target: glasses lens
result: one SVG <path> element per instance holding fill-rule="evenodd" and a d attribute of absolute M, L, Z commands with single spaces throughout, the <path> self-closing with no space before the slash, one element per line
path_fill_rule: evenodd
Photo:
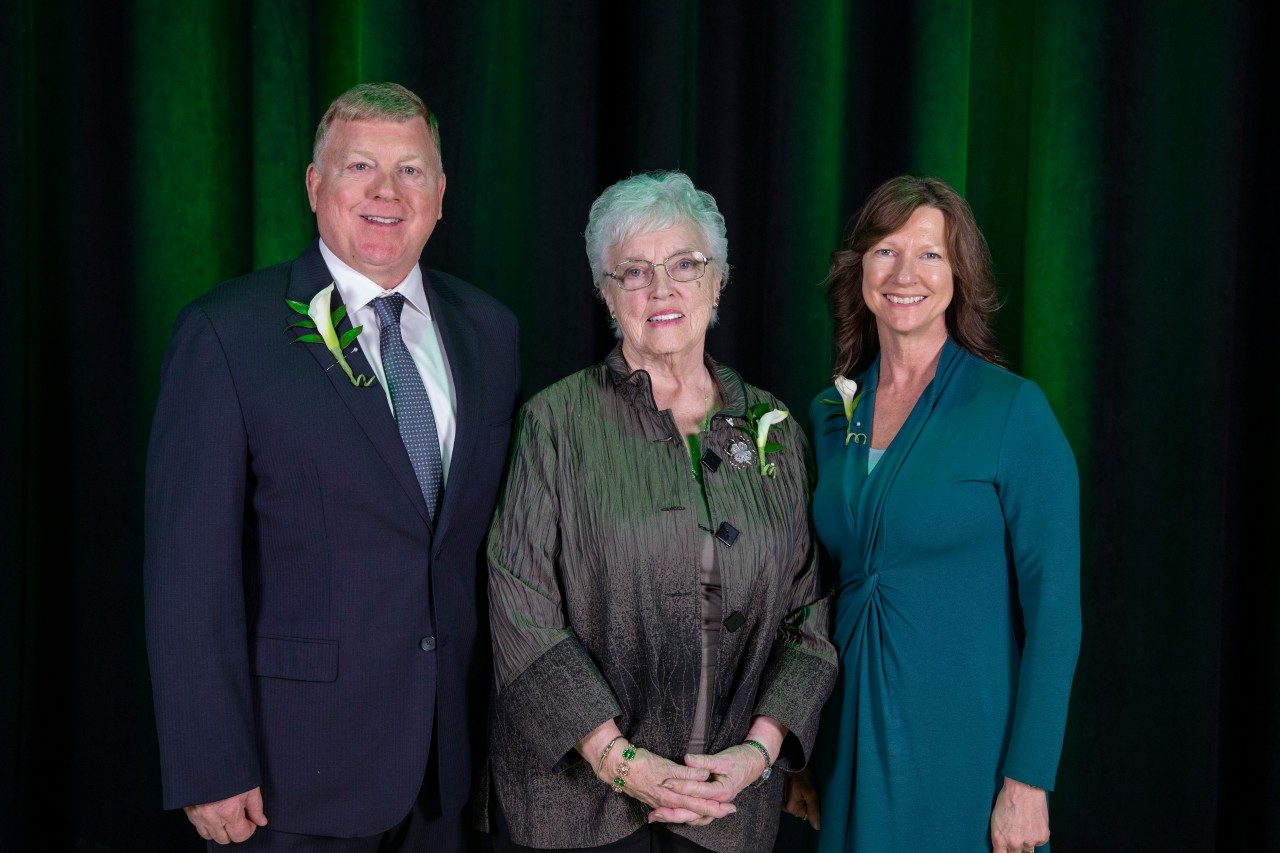
<path fill-rule="evenodd" d="M 615 275 L 624 290 L 634 290 L 647 287 L 652 280 L 655 266 L 646 260 L 630 260 L 619 264 L 615 271 Z"/>
<path fill-rule="evenodd" d="M 706 259 L 699 253 L 681 253 L 667 259 L 664 265 L 670 277 L 674 280 L 684 282 L 696 280 L 702 276 L 706 265 Z"/>

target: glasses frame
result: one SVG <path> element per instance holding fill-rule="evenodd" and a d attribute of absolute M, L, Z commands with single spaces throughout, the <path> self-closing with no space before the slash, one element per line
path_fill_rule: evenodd
<path fill-rule="evenodd" d="M 657 263 L 651 262 L 646 259 L 635 259 L 625 260 L 616 265 L 613 272 L 606 272 L 603 276 L 615 280 L 621 289 L 628 292 L 635 292 L 652 286 L 656 278 L 656 267 L 662 267 L 664 272 L 671 281 L 679 283 L 689 283 L 699 281 L 705 276 L 707 268 L 714 259 L 697 250 L 681 250 L 673 253 L 662 261 Z M 701 272 L 695 277 L 690 279 L 678 279 L 672 276 L 666 265 L 673 258 L 684 255 L 691 255 L 703 264 Z M 624 279 L 615 272 L 628 264 L 642 262 L 650 265 L 649 280 L 641 286 L 630 288 L 626 287 Z"/>

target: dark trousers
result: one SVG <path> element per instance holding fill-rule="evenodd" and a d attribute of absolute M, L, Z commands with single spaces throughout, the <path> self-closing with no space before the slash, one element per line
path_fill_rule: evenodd
<path fill-rule="evenodd" d="M 562 849 L 533 848 L 516 844 L 511 840 L 509 828 L 497 797 L 490 791 L 490 804 L 495 832 L 491 838 L 493 853 L 586 853 L 590 851 L 607 851 L 611 853 L 708 853 L 706 849 L 670 831 L 663 823 L 647 824 L 635 832 L 615 842 L 606 845 L 582 848 Z"/>
<path fill-rule="evenodd" d="M 442 813 L 435 743 L 434 738 L 421 790 L 408 815 L 396 825 L 377 835 L 352 838 L 340 838 L 283 832 L 259 827 L 250 838 L 238 844 L 224 845 L 208 842 L 208 850 L 229 853 L 240 850 L 303 853 L 458 853 L 481 850 L 480 836 L 470 828 L 466 812 L 446 815 Z"/>

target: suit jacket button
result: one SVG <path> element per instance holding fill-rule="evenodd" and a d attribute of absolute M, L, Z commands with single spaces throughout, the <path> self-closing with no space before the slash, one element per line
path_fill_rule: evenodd
<path fill-rule="evenodd" d="M 730 632 L 736 632 L 744 625 L 746 620 L 744 615 L 739 611 L 735 611 L 726 618 L 723 623 L 726 629 Z"/>
<path fill-rule="evenodd" d="M 420 648 L 424 651 L 433 651 L 436 647 L 436 640 L 432 635 L 421 639 L 420 644 Z"/>

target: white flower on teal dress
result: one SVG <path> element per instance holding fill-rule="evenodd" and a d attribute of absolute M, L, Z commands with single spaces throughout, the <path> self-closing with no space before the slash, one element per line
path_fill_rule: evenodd
<path fill-rule="evenodd" d="M 846 446 L 852 439 L 857 443 L 866 443 L 866 434 L 853 432 L 853 413 L 856 408 L 861 397 L 856 381 L 836 374 L 833 378 L 833 383 L 841 398 L 847 423 L 845 441 Z"/>

